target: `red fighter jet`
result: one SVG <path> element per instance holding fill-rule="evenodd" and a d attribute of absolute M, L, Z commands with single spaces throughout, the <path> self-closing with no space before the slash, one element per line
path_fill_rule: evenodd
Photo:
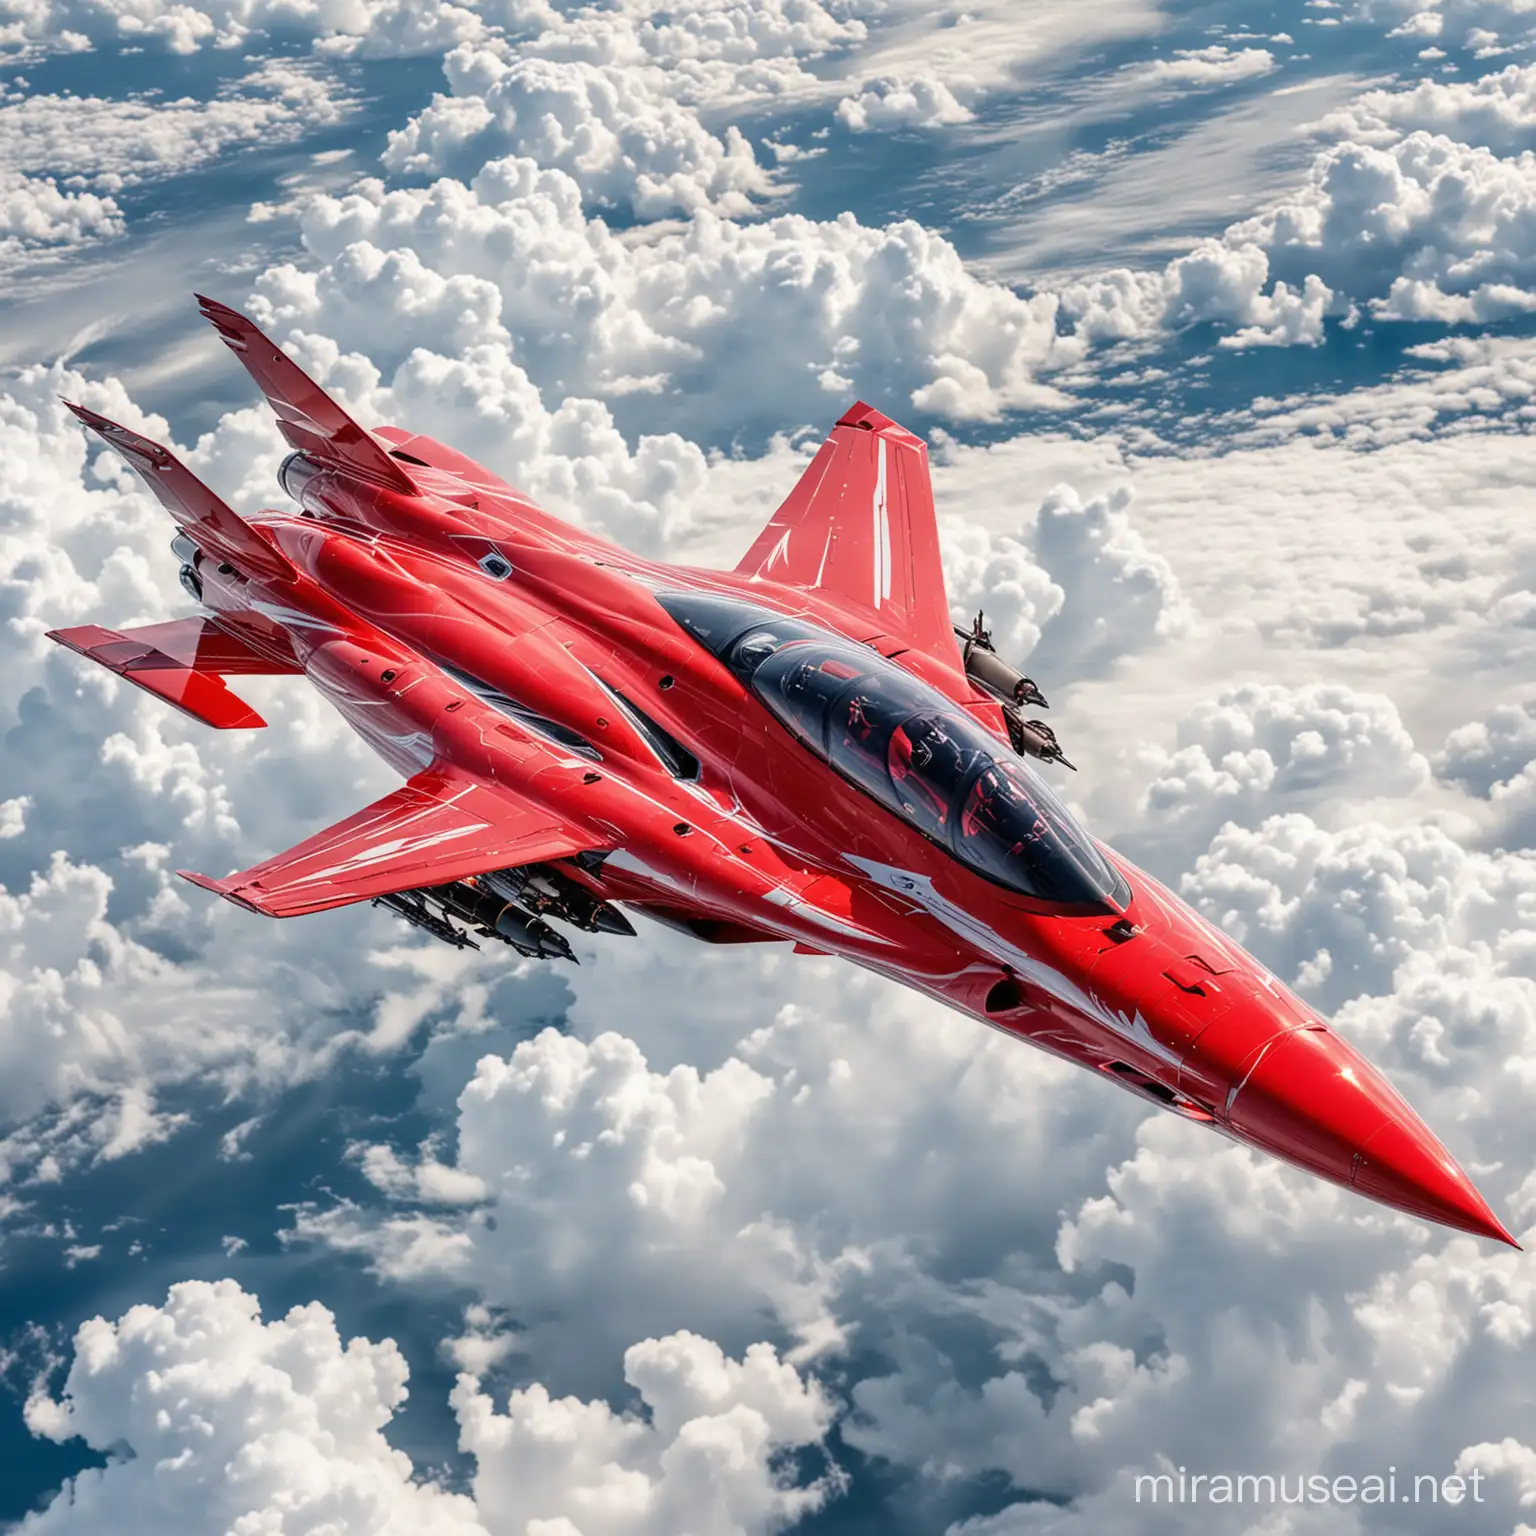
<path fill-rule="evenodd" d="M 400 428 L 362 429 L 242 314 L 205 299 L 201 309 L 264 392 L 292 449 L 278 477 L 297 508 L 240 517 L 164 449 L 80 406 L 71 409 L 140 474 L 176 521 L 182 583 L 207 614 L 123 632 L 84 625 L 51 637 L 217 729 L 264 724 L 223 681 L 242 674 L 304 674 L 407 782 L 366 809 L 253 868 L 221 878 L 185 877 L 253 912 L 285 918 L 372 899 L 450 945 L 501 939 L 523 955 L 575 957 L 554 921 L 594 933 L 634 934 L 627 910 L 717 944 L 790 941 L 800 953 L 841 956 L 1099 1074 L 1159 1105 L 1396 1209 L 1464 1231 L 1514 1242 L 1446 1150 L 1378 1072 L 1264 967 L 1155 880 L 1087 834 L 1029 761 L 1065 762 L 1051 730 L 1019 712 L 1045 703 L 1032 683 L 995 654 L 980 620 L 968 634 L 951 625 L 924 443 L 866 404 L 849 409 L 734 571 L 650 562 L 540 510 L 526 496 L 451 448 Z"/>

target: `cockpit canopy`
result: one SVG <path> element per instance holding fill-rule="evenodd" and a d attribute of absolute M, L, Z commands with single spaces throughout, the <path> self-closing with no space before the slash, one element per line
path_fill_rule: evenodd
<path fill-rule="evenodd" d="M 811 624 L 731 599 L 660 593 L 657 598 L 677 622 L 731 668 L 791 733 L 838 772 L 977 873 L 1023 895 L 1050 902 L 1099 905 L 1128 898 L 1126 886 L 1063 804 L 1024 760 L 1011 754 L 973 718 L 933 688 L 870 649 Z"/>

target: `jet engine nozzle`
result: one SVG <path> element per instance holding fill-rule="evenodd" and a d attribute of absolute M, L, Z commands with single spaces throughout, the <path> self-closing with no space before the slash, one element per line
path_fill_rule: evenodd
<path fill-rule="evenodd" d="M 322 470 L 322 466 L 299 451 L 285 457 L 278 470 L 277 478 L 282 489 L 297 503 L 304 505 L 303 493 L 306 487 Z"/>

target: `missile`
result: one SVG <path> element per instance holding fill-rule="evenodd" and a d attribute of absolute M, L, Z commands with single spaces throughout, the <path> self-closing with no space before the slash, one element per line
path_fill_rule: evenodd
<path fill-rule="evenodd" d="M 631 936 L 636 932 L 626 917 L 614 906 L 600 900 L 585 887 L 552 869 L 537 865 L 488 872 L 476 877 L 477 883 L 505 900 L 537 913 L 547 913 L 586 931 Z"/>
<path fill-rule="evenodd" d="M 429 909 L 419 892 L 392 893 L 374 898 L 371 904 L 393 911 L 412 925 L 457 948 L 480 948 L 471 938 Z"/>
<path fill-rule="evenodd" d="M 1050 706 L 1034 682 L 996 654 L 990 632 L 984 628 L 984 616 L 979 612 L 970 632 L 955 626 L 955 634 L 962 642 L 962 656 L 964 669 L 969 680 L 1004 703 L 1045 708 Z"/>
<path fill-rule="evenodd" d="M 430 888 L 429 894 L 450 913 L 475 926 L 478 931 L 499 937 L 524 954 L 534 957 L 556 957 L 579 963 L 566 939 L 542 919 L 526 912 L 502 897 L 463 882 Z"/>

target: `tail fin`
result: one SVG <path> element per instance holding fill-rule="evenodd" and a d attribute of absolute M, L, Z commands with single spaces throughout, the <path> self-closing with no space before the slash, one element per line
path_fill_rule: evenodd
<path fill-rule="evenodd" d="M 323 463 L 335 465 L 370 477 L 407 494 L 418 490 L 399 460 L 390 456 L 389 447 L 360 426 L 244 315 L 216 301 L 197 295 L 201 310 L 254 379 L 275 411 L 282 436 L 296 449 Z"/>
<path fill-rule="evenodd" d="M 73 414 L 127 461 L 171 515 L 207 553 L 248 575 L 281 578 L 292 570 L 285 556 L 256 532 L 166 449 L 86 408 L 66 401 Z"/>

